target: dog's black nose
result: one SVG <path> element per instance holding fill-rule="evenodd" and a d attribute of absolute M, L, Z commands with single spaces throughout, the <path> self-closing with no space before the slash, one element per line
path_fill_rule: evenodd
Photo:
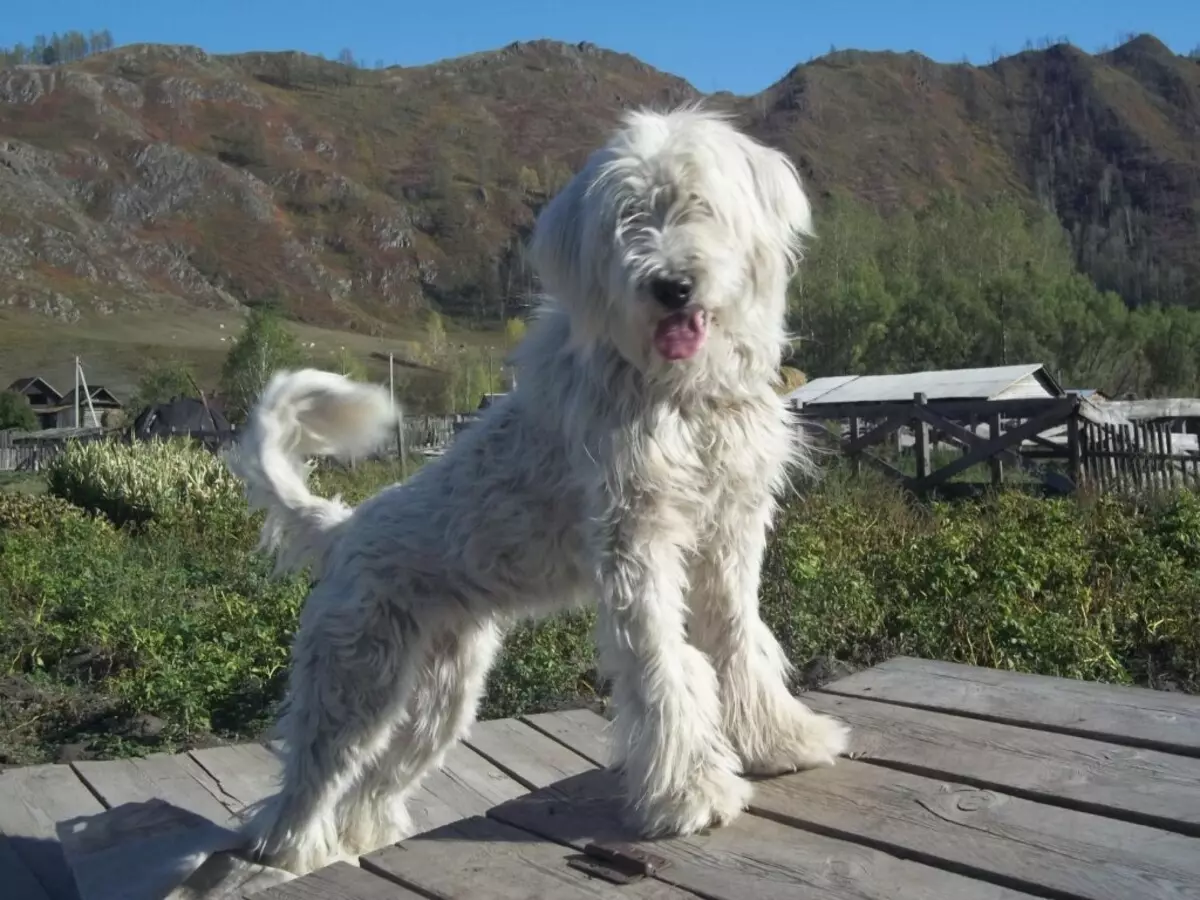
<path fill-rule="evenodd" d="M 691 298 L 693 285 L 690 279 L 679 277 L 681 278 L 654 278 L 650 284 L 650 291 L 655 300 L 670 310 L 678 310 L 687 305 Z"/>

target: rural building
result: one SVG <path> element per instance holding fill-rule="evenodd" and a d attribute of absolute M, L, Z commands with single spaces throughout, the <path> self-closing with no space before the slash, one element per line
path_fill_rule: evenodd
<path fill-rule="evenodd" d="M 55 428 L 58 424 L 58 412 L 64 396 L 45 379 L 39 376 L 33 376 L 18 379 L 8 386 L 8 390 L 25 397 L 38 419 L 41 428 Z"/>
<path fill-rule="evenodd" d="M 88 386 L 86 393 L 81 388 L 78 392 L 78 428 L 103 427 L 109 424 L 106 418 L 106 413 L 123 410 L 123 406 L 113 394 L 101 385 Z M 76 390 L 72 390 L 63 397 L 57 415 L 56 426 L 62 428 L 76 427 Z"/>
<path fill-rule="evenodd" d="M 40 375 L 16 379 L 7 389 L 26 397 L 36 416 L 42 429 L 76 428 L 76 389 L 62 394 Z M 106 413 L 123 408 L 119 400 L 102 385 L 90 386 L 87 393 L 79 392 L 79 415 L 78 428 L 97 428 L 106 426 Z M 89 395 L 91 400 L 90 410 L 88 402 Z"/>
<path fill-rule="evenodd" d="M 231 433 L 231 425 L 213 400 L 206 404 L 198 398 L 181 397 L 170 401 L 149 406 L 140 413 L 133 423 L 133 437 L 142 440 L 180 436 L 205 437 L 220 437 Z"/>

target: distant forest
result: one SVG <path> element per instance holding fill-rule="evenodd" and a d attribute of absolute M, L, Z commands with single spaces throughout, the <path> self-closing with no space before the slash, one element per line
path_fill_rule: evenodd
<path fill-rule="evenodd" d="M 0 65 L 8 66 L 24 64 L 54 65 L 73 62 L 115 47 L 113 36 L 108 29 L 86 33 L 72 30 L 62 34 L 38 35 L 27 45 L 19 43 L 11 47 L 0 49 Z"/>
<path fill-rule="evenodd" d="M 1067 232 L 1050 213 L 1029 213 L 1015 198 L 998 197 L 986 204 L 971 204 L 952 194 L 942 194 L 923 207 L 885 216 L 844 192 L 836 192 L 821 212 L 819 234 L 812 242 L 791 291 L 790 326 L 796 340 L 793 362 L 810 377 L 1043 363 L 1069 388 L 1098 388 L 1110 396 L 1200 396 L 1200 309 L 1151 302 L 1131 308 L 1115 293 L 1102 290 L 1077 268 Z"/>

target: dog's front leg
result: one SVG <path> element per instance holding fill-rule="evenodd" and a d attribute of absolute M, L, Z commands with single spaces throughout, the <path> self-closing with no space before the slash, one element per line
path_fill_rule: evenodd
<path fill-rule="evenodd" d="M 831 764 L 846 748 L 849 729 L 833 718 L 815 713 L 789 692 L 790 664 L 782 647 L 759 615 L 758 593 L 771 509 L 770 501 L 764 498 L 759 504 L 730 502 L 721 509 L 723 518 L 715 538 L 695 565 L 691 601 L 690 638 L 709 655 L 718 675 L 725 733 L 742 761 L 742 771 L 748 774 L 772 775 Z"/>
<path fill-rule="evenodd" d="M 751 786 L 738 776 L 739 761 L 722 730 L 716 675 L 706 656 L 685 641 L 684 570 L 681 549 L 670 540 L 671 529 L 651 519 L 635 519 L 615 529 L 601 564 L 601 599 L 597 632 L 601 667 L 612 682 L 615 708 L 615 749 L 627 794 L 627 807 L 633 825 L 646 836 L 690 833 L 734 819 L 748 803 Z"/>

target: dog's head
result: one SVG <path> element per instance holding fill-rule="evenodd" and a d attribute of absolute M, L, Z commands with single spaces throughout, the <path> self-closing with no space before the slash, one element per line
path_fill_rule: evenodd
<path fill-rule="evenodd" d="M 744 381 L 776 370 L 783 341 L 787 283 L 799 254 L 801 239 L 811 231 L 811 209 L 796 170 L 786 156 L 747 137 L 718 115 L 691 108 L 663 114 L 642 111 L 631 114 L 605 147 L 592 154 L 582 171 L 550 202 L 538 220 L 532 243 L 533 260 L 545 288 L 571 317 L 573 338 L 585 347 L 606 341 L 631 363 L 650 375 L 674 381 Z"/>

